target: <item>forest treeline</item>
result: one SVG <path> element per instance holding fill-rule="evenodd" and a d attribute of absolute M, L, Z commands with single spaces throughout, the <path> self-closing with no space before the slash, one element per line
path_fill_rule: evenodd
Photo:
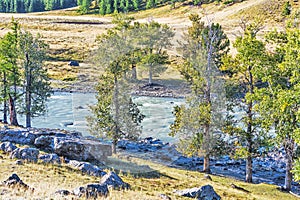
<path fill-rule="evenodd" d="M 100 14 L 121 13 L 125 13 L 131 11 L 135 11 L 153 8 L 163 5 L 169 4 L 174 8 L 176 2 L 184 2 L 187 0 L 94 0 L 96 1 L 88 0 L 0 0 L 0 12 L 13 13 L 19 13 L 38 12 L 68 8 L 76 6 L 79 6 L 78 12 L 85 14 L 89 12 L 91 8 L 98 9 Z M 229 4 L 237 2 L 241 2 L 244 0 L 193 0 L 191 3 L 196 6 L 200 5 L 204 3 L 210 3 L 215 2 L 220 3 Z"/>
<path fill-rule="evenodd" d="M 75 0 L 0 0 L 0 12 L 13 13 L 18 13 L 37 12 L 46 11 L 72 7 L 77 5 L 77 1 Z"/>

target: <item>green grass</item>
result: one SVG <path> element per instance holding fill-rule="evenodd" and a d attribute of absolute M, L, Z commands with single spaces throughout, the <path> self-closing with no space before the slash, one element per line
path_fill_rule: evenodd
<path fill-rule="evenodd" d="M 217 193 L 225 200 L 247 200 L 280 200 L 287 199 L 292 200 L 297 198 L 289 194 L 278 191 L 277 186 L 265 184 L 250 184 L 233 179 L 217 176 L 212 176 L 212 181 L 205 179 L 203 173 L 172 168 L 167 167 L 156 163 L 135 158 L 125 159 L 114 156 L 108 159 L 107 164 L 107 170 L 113 169 L 120 175 L 123 180 L 131 185 L 131 189 L 123 191 L 112 191 L 107 199 L 120 199 L 124 200 L 139 199 L 159 199 L 158 194 L 167 194 L 173 199 L 187 199 L 175 195 L 172 191 L 194 187 L 200 187 L 207 184 L 212 185 Z M 4 181 L 13 173 L 17 173 L 22 180 L 32 188 L 34 188 L 34 191 L 20 188 L 10 188 L 0 185 L 0 199 L 17 199 L 23 197 L 26 199 L 63 199 L 62 197 L 53 195 L 55 191 L 62 189 L 72 190 L 79 186 L 83 186 L 88 183 L 98 182 L 101 178 L 90 177 L 62 164 L 61 166 L 53 165 L 47 165 L 40 163 L 35 164 L 31 163 L 26 163 L 23 165 L 15 165 L 15 160 L 8 159 L 8 155 L 2 154 L 4 158 L 0 160 L 0 181 Z M 247 193 L 234 189 L 230 186 L 232 183 L 251 192 Z M 140 174 L 136 171 L 140 169 Z M 71 199 L 71 196 L 66 199 Z"/>

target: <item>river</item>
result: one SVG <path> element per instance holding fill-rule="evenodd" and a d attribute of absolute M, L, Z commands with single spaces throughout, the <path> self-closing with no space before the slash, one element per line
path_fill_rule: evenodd
<path fill-rule="evenodd" d="M 91 114 L 88 106 L 96 103 L 95 93 L 65 93 L 59 92 L 53 94 L 47 103 L 48 112 L 43 116 L 32 119 L 32 126 L 39 128 L 56 128 L 70 130 L 75 130 L 80 132 L 85 136 L 89 135 L 88 129 L 88 125 L 86 121 L 86 116 L 92 115 Z M 133 101 L 138 104 L 141 111 L 145 116 L 145 118 L 142 123 L 143 129 L 141 137 L 153 137 L 158 138 L 166 142 L 174 142 L 176 139 L 172 137 L 168 136 L 169 130 L 169 125 L 174 121 L 174 117 L 172 113 L 174 106 L 184 103 L 184 99 L 172 98 L 146 97 L 138 96 L 134 96 Z M 25 123 L 25 119 L 23 116 L 19 116 L 19 121 L 23 126 Z"/>

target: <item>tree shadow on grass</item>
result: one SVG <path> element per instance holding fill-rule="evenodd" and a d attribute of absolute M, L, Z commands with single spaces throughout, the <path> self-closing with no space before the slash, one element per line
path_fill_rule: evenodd
<path fill-rule="evenodd" d="M 134 162 L 120 159 L 116 158 L 110 158 L 106 161 L 106 165 L 107 169 L 115 171 L 117 173 L 121 173 L 127 175 L 133 176 L 135 178 L 158 178 L 165 177 L 171 179 L 176 179 L 165 174 L 160 172 L 157 170 L 152 168 L 148 165 L 144 165 L 138 164 Z"/>

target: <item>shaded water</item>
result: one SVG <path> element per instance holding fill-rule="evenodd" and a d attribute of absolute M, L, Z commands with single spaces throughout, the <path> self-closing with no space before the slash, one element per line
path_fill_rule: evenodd
<path fill-rule="evenodd" d="M 92 105 L 96 103 L 95 94 L 91 93 L 54 93 L 47 104 L 48 110 L 47 115 L 32 119 L 32 127 L 43 128 L 55 128 L 71 130 L 75 130 L 83 133 L 83 135 L 89 135 L 88 128 L 86 120 L 86 116 L 90 115 L 89 105 Z M 183 104 L 184 99 L 149 97 L 139 97 L 135 96 L 133 99 L 139 106 L 142 113 L 146 116 L 142 124 L 143 128 L 142 137 L 147 137 L 149 136 L 158 138 L 166 142 L 175 142 L 174 138 L 168 136 L 169 130 L 169 125 L 173 122 L 174 118 L 172 112 L 175 105 Z M 24 124 L 24 117 L 19 116 L 19 120 L 20 124 Z"/>

